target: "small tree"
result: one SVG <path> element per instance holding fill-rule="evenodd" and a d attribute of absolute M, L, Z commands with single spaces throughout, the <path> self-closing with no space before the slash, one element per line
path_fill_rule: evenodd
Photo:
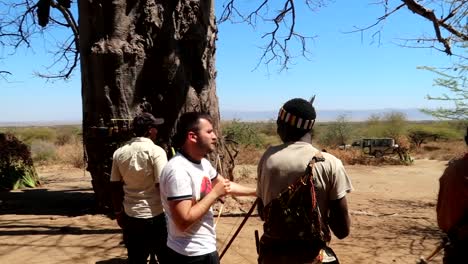
<path fill-rule="evenodd" d="M 388 137 L 397 138 L 402 135 L 404 135 L 406 131 L 407 119 L 405 114 L 401 112 L 394 111 L 384 115 L 383 119 L 384 121 L 384 136 Z"/>
<path fill-rule="evenodd" d="M 411 142 L 415 147 L 419 148 L 422 144 L 426 142 L 431 138 L 435 139 L 436 137 L 437 139 L 438 135 L 430 132 L 424 129 L 414 129 L 409 131 L 408 136 Z"/>
<path fill-rule="evenodd" d="M 322 143 L 329 146 L 334 146 L 343 145 L 347 143 L 351 138 L 353 133 L 353 129 L 349 122 L 349 121 L 346 115 L 341 115 L 337 117 L 336 121 L 329 125 L 324 135 L 321 140 Z"/>

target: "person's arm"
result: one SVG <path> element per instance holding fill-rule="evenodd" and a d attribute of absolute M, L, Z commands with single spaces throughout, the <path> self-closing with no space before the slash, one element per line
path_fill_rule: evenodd
<path fill-rule="evenodd" d="M 329 159 L 332 159 L 332 169 L 333 173 L 331 179 L 330 186 L 333 186 L 329 193 L 329 213 L 327 221 L 330 228 L 337 238 L 343 239 L 349 235 L 350 231 L 351 222 L 348 210 L 347 193 L 351 192 L 353 189 L 351 182 L 343 165 L 341 160 L 328 156 Z"/>
<path fill-rule="evenodd" d="M 340 199 L 330 201 L 329 208 L 330 212 L 328 220 L 329 227 L 337 238 L 342 239 L 348 236 L 350 232 L 351 221 L 350 219 L 346 197 L 346 195 Z"/>
<path fill-rule="evenodd" d="M 194 223 L 201 219 L 203 215 L 207 213 L 211 207 L 219 197 L 226 195 L 228 192 L 228 188 L 227 186 L 229 181 L 217 181 L 215 184 L 213 181 L 213 189 L 204 197 L 200 201 L 196 202 L 192 200 L 177 200 L 169 201 L 169 206 L 173 220 L 175 224 L 180 230 L 184 231 Z"/>
<path fill-rule="evenodd" d="M 113 162 L 112 165 L 110 181 L 110 185 L 111 199 L 115 217 L 120 227 L 123 227 L 122 221 L 121 221 L 124 210 L 123 206 L 124 194 L 122 178 L 116 162 Z"/>
<path fill-rule="evenodd" d="M 438 225 L 443 232 L 448 232 L 460 221 L 463 216 L 464 210 L 461 206 L 460 202 L 464 200 L 465 198 L 461 189 L 465 186 L 463 182 L 457 179 L 463 179 L 463 177 L 457 177 L 457 171 L 454 167 L 450 165 L 446 169 L 443 174 L 439 180 L 440 184 L 436 210 L 437 216 Z"/>
<path fill-rule="evenodd" d="M 256 188 L 249 187 L 227 180 L 219 174 L 218 174 L 216 178 L 212 181 L 213 185 L 221 182 L 225 182 L 229 194 L 235 196 L 256 196 Z"/>
<path fill-rule="evenodd" d="M 123 206 L 124 192 L 123 187 L 122 176 L 118 167 L 118 165 L 116 161 L 117 157 L 117 153 L 114 153 L 113 158 L 112 166 L 111 170 L 110 183 L 111 198 L 114 211 L 115 212 L 122 212 L 123 210 Z"/>
<path fill-rule="evenodd" d="M 261 220 L 264 221 L 265 221 L 263 213 L 264 211 L 264 206 L 263 202 L 261 198 L 258 198 L 257 207 L 258 214 Z"/>
<path fill-rule="evenodd" d="M 110 187 L 112 203 L 114 211 L 116 214 L 122 212 L 123 212 L 123 204 L 124 196 L 123 183 L 121 182 L 114 181 L 110 182 Z"/>
<path fill-rule="evenodd" d="M 159 188 L 160 177 L 163 169 L 165 165 L 166 165 L 168 161 L 166 152 L 161 148 L 158 148 L 157 152 L 152 158 L 152 160 L 154 172 L 155 188 Z"/>

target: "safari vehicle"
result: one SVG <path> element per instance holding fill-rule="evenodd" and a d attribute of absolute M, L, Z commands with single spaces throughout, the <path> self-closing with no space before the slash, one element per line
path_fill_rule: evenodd
<path fill-rule="evenodd" d="M 393 154 L 398 148 L 398 146 L 393 138 L 366 138 L 355 141 L 350 145 L 354 148 L 362 148 L 363 153 L 377 157 L 381 157 L 387 154 Z"/>

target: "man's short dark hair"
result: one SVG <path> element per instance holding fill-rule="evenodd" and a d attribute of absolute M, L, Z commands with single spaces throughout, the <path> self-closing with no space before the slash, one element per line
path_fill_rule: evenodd
<path fill-rule="evenodd" d="M 181 148 L 185 142 L 186 139 L 189 132 L 199 132 L 199 127 L 200 119 L 204 119 L 212 123 L 212 119 L 210 115 L 206 113 L 198 112 L 186 112 L 180 116 L 177 126 L 176 134 L 173 136 L 172 143 L 175 148 Z"/>
<path fill-rule="evenodd" d="M 140 137 L 145 136 L 148 131 L 151 127 L 156 127 L 164 123 L 164 119 L 160 118 L 156 118 L 150 113 L 144 112 L 144 113 L 137 115 L 133 120 L 133 128 L 134 134 L 138 137 Z"/>
<path fill-rule="evenodd" d="M 297 141 L 301 138 L 307 133 L 310 132 L 315 122 L 316 116 L 316 112 L 314 108 L 311 103 L 301 98 L 295 98 L 286 102 L 282 107 L 279 112 L 277 122 L 278 127 L 277 131 L 283 141 Z"/>

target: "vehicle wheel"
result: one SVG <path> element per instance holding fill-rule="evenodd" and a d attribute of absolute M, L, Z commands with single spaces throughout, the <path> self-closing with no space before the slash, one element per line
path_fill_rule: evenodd
<path fill-rule="evenodd" d="M 363 153 L 371 155 L 370 154 L 370 148 L 369 147 L 365 147 L 362 149 Z"/>
<path fill-rule="evenodd" d="M 382 157 L 383 155 L 384 154 L 380 151 L 375 151 L 374 154 L 375 157 L 378 158 Z"/>

